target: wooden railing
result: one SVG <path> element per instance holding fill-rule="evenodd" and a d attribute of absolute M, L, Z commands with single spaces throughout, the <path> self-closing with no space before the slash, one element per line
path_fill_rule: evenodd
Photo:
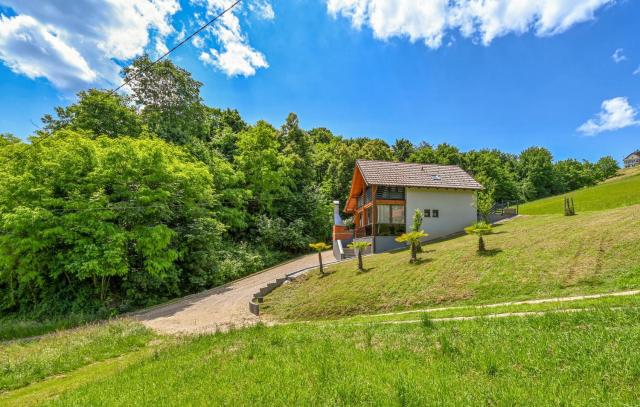
<path fill-rule="evenodd" d="M 505 202 L 499 202 L 494 204 L 488 214 L 489 219 L 494 218 L 508 217 L 515 216 L 519 214 L 519 201 L 507 201 Z M 479 220 L 481 217 L 480 213 L 478 213 Z"/>
<path fill-rule="evenodd" d="M 372 225 L 366 225 L 362 227 L 360 227 L 355 229 L 355 236 L 356 238 L 372 236 Z"/>
<path fill-rule="evenodd" d="M 338 225 L 334 225 L 333 228 L 333 241 L 348 239 L 352 238 L 353 236 L 353 230 L 349 229 L 345 226 Z"/>

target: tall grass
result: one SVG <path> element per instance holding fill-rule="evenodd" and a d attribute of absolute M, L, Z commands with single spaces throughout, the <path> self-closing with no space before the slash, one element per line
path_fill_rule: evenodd
<path fill-rule="evenodd" d="M 119 374 L 67 393 L 50 403 L 54 405 L 258 405 L 280 406 L 301 405 L 581 405 L 634 405 L 640 390 L 640 346 L 640 311 L 630 310 L 589 312 L 578 314 L 560 314 L 537 317 L 427 324 L 350 326 L 337 323 L 330 325 L 296 324 L 271 328 L 258 327 L 230 333 L 199 337 L 159 353 L 157 357 L 128 367 Z"/>
<path fill-rule="evenodd" d="M 123 320 L 119 320 L 101 324 L 91 325 L 47 335 L 37 340 L 22 340 L 6 343 L 0 346 L 0 392 L 21 387 L 53 375 L 70 371 L 93 362 L 114 357 L 143 347 L 154 336 L 151 332 L 140 324 Z"/>
<path fill-rule="evenodd" d="M 0 341 L 32 337 L 42 335 L 59 330 L 68 329 L 94 321 L 99 317 L 91 314 L 71 314 L 63 317 L 40 320 L 35 320 L 12 316 L 0 319 Z"/>

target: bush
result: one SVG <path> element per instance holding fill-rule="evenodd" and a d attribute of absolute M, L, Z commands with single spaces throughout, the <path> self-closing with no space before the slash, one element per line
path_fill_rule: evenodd
<path fill-rule="evenodd" d="M 258 221 L 257 225 L 260 238 L 260 242 L 267 246 L 286 251 L 290 251 L 294 253 L 305 251 L 312 241 L 311 237 L 307 234 L 306 226 L 302 219 L 296 219 L 288 224 L 283 218 L 272 218 L 265 216 L 261 216 Z"/>
<path fill-rule="evenodd" d="M 20 145 L 24 154 L 20 160 L 2 160 L 1 153 L 12 152 L 11 148 L 0 150 L 0 169 L 4 175 L 0 181 L 0 311 L 32 311 L 37 308 L 64 313 L 80 308 L 96 309 L 124 304 L 143 304 L 179 294 L 191 285 L 184 273 L 185 268 L 208 268 L 210 254 L 217 247 L 224 229 L 209 208 L 212 204 L 212 177 L 204 165 L 192 161 L 182 149 L 153 138 L 90 138 L 74 131 L 62 131 L 31 145 Z"/>

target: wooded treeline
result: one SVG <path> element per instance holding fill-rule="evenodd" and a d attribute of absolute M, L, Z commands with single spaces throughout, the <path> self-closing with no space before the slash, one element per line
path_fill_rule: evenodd
<path fill-rule="evenodd" d="M 0 313 L 20 313 L 41 317 L 72 312 L 110 312 L 127 310 L 208 288 L 256 271 L 307 250 L 309 242 L 330 239 L 332 199 L 346 200 L 356 158 L 460 165 L 482 182 L 495 200 L 530 200 L 590 185 L 615 174 L 618 163 L 608 156 L 595 163 L 567 160 L 554 162 L 549 150 L 533 146 L 517 156 L 492 150 L 462 152 L 450 145 L 413 144 L 400 138 L 391 146 L 379 139 L 345 139 L 324 128 L 303 130 L 293 112 L 279 128 L 263 121 L 250 125 L 235 111 L 207 107 L 200 96 L 201 84 L 170 61 L 163 61 L 146 70 L 150 59 L 141 57 L 122 73 L 131 80 L 129 97 L 93 89 L 79 94 L 77 102 L 43 118 L 44 127 L 26 143 L 8 134 L 0 135 Z"/>

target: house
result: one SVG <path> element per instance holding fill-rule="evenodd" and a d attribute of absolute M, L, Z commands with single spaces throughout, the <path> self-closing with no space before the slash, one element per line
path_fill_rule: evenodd
<path fill-rule="evenodd" d="M 637 166 L 640 166 L 640 150 L 638 150 L 630 154 L 623 160 L 624 162 L 624 166 L 625 168 L 629 168 Z"/>
<path fill-rule="evenodd" d="M 405 246 L 395 241 L 396 237 L 411 229 L 414 213 L 418 209 L 423 215 L 422 229 L 429 234 L 427 240 L 446 236 L 459 232 L 477 220 L 477 210 L 475 206 L 476 192 L 483 189 L 482 185 L 458 166 L 404 163 L 382 161 L 356 160 L 349 197 L 344 208 L 344 212 L 353 216 L 353 232 L 348 236 L 336 209 L 334 216 L 336 220 L 334 228 L 334 247 L 337 255 L 353 240 L 364 240 L 372 242 L 372 252 L 383 252 Z"/>

